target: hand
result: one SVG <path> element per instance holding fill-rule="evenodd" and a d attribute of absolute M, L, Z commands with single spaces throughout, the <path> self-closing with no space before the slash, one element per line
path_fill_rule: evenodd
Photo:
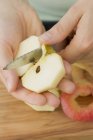
<path fill-rule="evenodd" d="M 4 0 L 1 0 L 0 7 L 0 77 L 3 82 L 8 90 L 9 93 L 15 97 L 26 102 L 30 104 L 42 105 L 47 103 L 56 107 L 59 105 L 59 99 L 55 99 L 57 98 L 53 95 L 49 93 L 45 93 L 44 95 L 34 93 L 34 92 L 29 91 L 22 87 L 22 86 L 20 83 L 19 77 L 18 76 L 14 70 L 2 70 L 15 56 L 18 49 L 18 47 L 21 41 L 22 41 L 31 35 L 39 35 L 44 32 L 44 28 L 34 9 L 31 7 L 27 1 L 28 0 L 12 0 L 8 1 Z M 51 99 L 52 97 L 52 101 Z"/>
<path fill-rule="evenodd" d="M 67 61 L 72 62 L 76 61 L 79 57 L 80 58 L 91 50 L 93 49 L 93 27 L 92 29 L 93 23 L 93 16 L 92 12 L 93 6 L 93 0 L 88 0 L 90 1 L 84 0 L 78 0 L 69 10 L 55 26 L 47 32 L 40 37 L 40 40 L 45 43 L 50 44 L 54 44 L 58 43 L 62 41 L 74 30 L 76 30 L 76 32 L 74 36 L 69 44 L 63 52 L 62 50 L 62 57 L 66 59 Z"/>
<path fill-rule="evenodd" d="M 42 42 L 48 44 L 56 44 L 62 42 L 65 38 L 69 36 L 71 32 L 75 31 L 75 33 L 73 37 L 70 42 L 62 52 L 60 53 L 65 60 L 72 63 L 80 59 L 83 59 L 84 55 L 89 54 L 92 50 L 93 52 L 93 16 L 92 12 L 93 6 L 93 0 L 88 0 L 90 1 L 84 0 L 78 0 L 69 10 L 56 25 L 47 32 L 40 36 L 41 43 Z M 66 81 L 65 84 L 67 84 Z M 90 60 L 89 58 L 88 60 Z"/>

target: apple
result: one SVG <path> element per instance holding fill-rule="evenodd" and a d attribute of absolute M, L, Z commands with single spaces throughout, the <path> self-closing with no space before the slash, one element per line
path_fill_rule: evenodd
<path fill-rule="evenodd" d="M 18 71 L 19 76 L 21 76 L 22 83 L 23 87 L 24 87 L 29 90 L 33 91 L 37 93 L 43 93 L 44 91 L 48 91 L 54 94 L 58 97 L 59 96 L 59 92 L 56 90 L 57 86 L 62 78 L 63 78 L 65 74 L 65 70 L 64 66 L 63 61 L 60 55 L 57 54 L 52 47 L 45 45 L 43 45 L 41 46 L 39 41 L 38 37 L 34 36 L 31 36 L 31 37 L 22 42 L 20 46 L 16 57 L 18 57 L 33 50 L 37 48 L 42 48 L 42 51 L 43 53 L 40 59 L 35 65 L 31 64 L 28 64 L 19 68 L 17 68 L 17 73 Z M 40 111 L 54 111 L 55 108 L 46 104 L 47 105 L 42 106 L 30 105 L 33 109 Z"/>
<path fill-rule="evenodd" d="M 44 46 L 43 44 L 42 49 L 44 52 L 44 53 L 39 61 L 26 72 L 22 78 L 22 84 L 24 87 L 37 93 L 40 93 L 46 91 L 50 89 L 52 89 L 56 88 L 58 84 L 65 74 L 65 71 L 63 63 L 61 56 L 60 56 L 56 53 L 50 53 L 48 54 L 47 50 L 47 46 Z M 46 51 L 46 55 L 45 53 Z"/>
<path fill-rule="evenodd" d="M 37 36 L 32 36 L 30 37 L 25 40 L 20 44 L 19 49 L 16 55 L 16 59 L 17 58 L 35 49 L 41 48 L 40 47 L 40 43 Z M 16 70 L 19 76 L 22 76 L 32 65 L 32 63 L 25 65 L 18 68 Z"/>

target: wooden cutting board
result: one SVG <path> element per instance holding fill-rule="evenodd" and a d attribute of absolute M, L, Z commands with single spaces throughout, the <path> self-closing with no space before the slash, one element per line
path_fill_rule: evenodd
<path fill-rule="evenodd" d="M 93 123 L 91 122 L 84 123 L 73 121 L 66 117 L 62 111 L 63 110 L 59 109 L 54 112 L 37 112 L 33 110 L 25 104 L 23 102 L 19 101 L 13 97 L 9 95 L 2 84 L 0 82 L 0 140 L 43 140 L 79 140 L 77 139 L 82 140 L 93 140 Z"/>

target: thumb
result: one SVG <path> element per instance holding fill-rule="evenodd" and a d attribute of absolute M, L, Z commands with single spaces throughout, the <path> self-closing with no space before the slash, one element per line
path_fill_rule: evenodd
<path fill-rule="evenodd" d="M 4 84 L 9 92 L 10 92 L 14 91 L 17 87 L 19 78 L 18 79 L 17 73 L 13 70 L 3 70 L 4 67 L 12 60 L 13 60 L 13 56 L 12 49 L 4 43 L 1 45 L 0 46 L 0 76 L 1 80 Z"/>
<path fill-rule="evenodd" d="M 81 16 L 81 11 L 79 10 L 78 9 L 78 4 L 75 4 L 74 6 L 69 9 L 69 10 L 56 25 L 54 25 L 51 29 L 40 36 L 40 40 L 42 43 L 49 44 L 54 44 L 58 43 L 62 41 L 67 37 L 77 24 L 79 19 Z M 76 12 L 77 9 L 78 11 Z"/>

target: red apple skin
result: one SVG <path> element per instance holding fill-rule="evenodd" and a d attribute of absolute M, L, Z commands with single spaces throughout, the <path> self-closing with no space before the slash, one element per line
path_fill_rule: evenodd
<path fill-rule="evenodd" d="M 84 87 L 78 87 L 75 91 L 75 92 L 71 94 L 63 93 L 62 92 L 61 98 L 61 102 L 62 108 L 65 114 L 70 118 L 74 120 L 81 121 L 93 121 L 93 102 L 87 106 L 83 107 L 80 107 L 80 106 L 75 99 L 79 96 L 81 95 L 84 96 L 91 94 L 92 94 L 93 90 L 93 88 L 89 87 L 85 86 L 87 87 L 82 86 Z"/>

